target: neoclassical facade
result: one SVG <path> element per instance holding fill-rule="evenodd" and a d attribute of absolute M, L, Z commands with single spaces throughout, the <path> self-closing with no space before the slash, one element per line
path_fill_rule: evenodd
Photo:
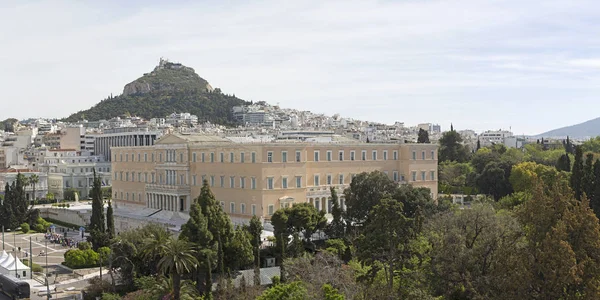
<path fill-rule="evenodd" d="M 236 142 L 226 138 L 196 134 L 171 134 L 163 137 L 151 146 L 125 147 L 111 147 L 113 197 L 116 206 L 137 209 L 154 209 L 158 211 L 189 212 L 191 201 L 199 195 L 204 179 L 208 182 L 213 192 L 232 219 L 247 220 L 256 214 L 268 220 L 277 209 L 295 203 L 307 202 L 328 213 L 331 208 L 330 187 L 336 188 L 341 196 L 340 203 L 344 207 L 343 191 L 350 183 L 355 174 L 377 170 L 384 172 L 394 181 L 430 188 L 433 197 L 437 197 L 437 144 L 386 144 L 351 142 L 259 142 L 252 143 Z"/>

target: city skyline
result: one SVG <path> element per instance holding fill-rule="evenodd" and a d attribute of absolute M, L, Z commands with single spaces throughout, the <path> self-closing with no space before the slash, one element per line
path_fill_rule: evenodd
<path fill-rule="evenodd" d="M 480 1 L 366 2 L 361 1 L 282 3 L 267 1 L 250 4 L 235 1 L 224 4 L 216 2 L 196 3 L 181 1 L 165 4 L 155 1 L 122 3 L 114 1 L 103 3 L 63 1 L 57 2 L 43 1 L 25 4 L 14 2 L 0 4 L 0 24 L 8 30 L 0 39 L 5 46 L 0 57 L 4 67 L 0 71 L 0 81 L 5 84 L 4 103 L 29 103 L 5 107 L 0 113 L 0 119 L 38 117 L 61 118 L 90 107 L 111 94 L 120 94 L 124 85 L 150 71 L 162 56 L 189 66 L 214 86 L 245 100 L 264 101 L 284 107 L 389 124 L 398 121 L 413 125 L 424 122 L 439 123 L 446 130 L 452 122 L 456 129 L 492 130 L 512 128 L 515 134 L 534 134 L 599 117 L 594 97 L 598 90 L 600 58 L 593 53 L 600 45 L 594 38 L 599 31 L 593 22 L 600 14 L 600 6 L 590 1 L 547 1 L 542 4 L 511 1 Z"/>

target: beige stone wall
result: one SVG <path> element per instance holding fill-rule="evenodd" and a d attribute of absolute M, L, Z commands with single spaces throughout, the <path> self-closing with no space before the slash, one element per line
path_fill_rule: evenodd
<path fill-rule="evenodd" d="M 281 199 L 293 199 L 294 203 L 309 202 L 313 199 L 326 199 L 328 195 L 328 186 L 335 186 L 341 190 L 349 185 L 352 175 L 377 170 L 387 173 L 391 179 L 430 188 L 433 196 L 437 196 L 437 145 L 429 144 L 336 144 L 282 143 L 248 144 L 234 143 L 160 143 L 147 147 L 112 147 L 113 197 L 118 205 L 127 205 L 141 208 L 147 206 L 146 194 L 154 173 L 153 191 L 166 185 L 167 170 L 176 173 L 174 185 L 189 189 L 188 202 L 199 195 L 203 179 L 208 181 L 217 199 L 223 202 L 224 210 L 234 216 L 244 218 L 251 218 L 253 205 L 257 215 L 269 218 L 269 206 L 275 212 L 282 204 Z M 167 161 L 167 150 L 174 150 L 174 161 Z M 301 177 L 301 187 L 296 186 L 296 177 Z M 296 152 L 300 152 L 300 162 L 296 162 Z M 319 153 L 318 161 L 315 161 L 315 150 Z M 318 186 L 315 186 L 315 176 L 319 177 Z M 324 201 L 320 201 L 321 208 L 325 208 Z M 255 181 L 255 187 L 251 186 L 253 177 Z M 376 160 L 373 160 L 373 152 L 376 152 Z M 287 188 L 283 187 L 287 177 Z M 340 161 L 340 151 L 344 157 Z M 354 151 L 354 161 L 350 158 Z M 233 202 L 234 210 L 230 210 Z"/>

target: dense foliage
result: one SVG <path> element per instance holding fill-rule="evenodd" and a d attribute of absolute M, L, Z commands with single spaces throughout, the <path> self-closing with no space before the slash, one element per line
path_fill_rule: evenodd
<path fill-rule="evenodd" d="M 0 224 L 6 229 L 14 229 L 19 228 L 20 224 L 27 223 L 32 227 L 36 226 L 40 211 L 29 206 L 30 202 L 26 198 L 25 186 L 28 185 L 28 178 L 22 174 L 18 173 L 15 181 L 11 184 L 6 183 L 4 193 L 4 197 L 0 207 Z"/>
<path fill-rule="evenodd" d="M 232 107 L 249 104 L 247 102 L 231 95 L 223 94 L 219 92 L 206 92 L 198 90 L 174 90 L 172 91 L 155 91 L 148 93 L 141 94 L 123 95 L 108 98 L 103 100 L 88 110 L 80 111 L 66 118 L 65 121 L 72 122 L 80 121 L 83 119 L 94 121 L 111 118 L 127 114 L 134 116 L 138 116 L 146 119 L 155 118 L 162 118 L 174 112 L 188 112 L 198 116 L 200 122 L 208 121 L 212 123 L 223 124 L 233 124 Z"/>

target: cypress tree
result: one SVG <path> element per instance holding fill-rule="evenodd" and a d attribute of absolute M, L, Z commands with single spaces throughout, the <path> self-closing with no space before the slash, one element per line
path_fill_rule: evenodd
<path fill-rule="evenodd" d="M 562 171 L 569 172 L 571 171 L 570 160 L 569 156 L 566 152 L 565 154 L 561 155 L 558 160 L 556 166 L 557 170 Z"/>
<path fill-rule="evenodd" d="M 590 205 L 596 216 L 600 219 L 600 160 L 597 159 L 595 163 L 594 164 L 593 170 L 594 174 L 594 182 L 595 180 L 593 196 L 590 199 Z"/>
<path fill-rule="evenodd" d="M 106 220 L 107 226 L 106 224 L 107 230 L 107 235 L 108 233 L 110 239 L 114 238 L 115 232 L 114 223 L 113 210 L 112 205 L 110 200 L 109 199 L 106 215 Z"/>
<path fill-rule="evenodd" d="M 583 171 L 582 189 L 588 199 L 593 198 L 594 186 L 595 181 L 594 174 L 594 157 L 592 153 L 587 153 Z"/>
<path fill-rule="evenodd" d="M 255 259 L 254 266 L 254 286 L 260 286 L 260 247 L 261 243 L 260 236 L 263 230 L 263 226 L 259 218 L 256 215 L 251 218 L 248 228 L 248 231 L 251 236 L 251 243 L 253 247 Z"/>
<path fill-rule="evenodd" d="M 478 151 L 481 147 L 480 141 L 478 138 L 476 146 L 476 151 Z"/>
<path fill-rule="evenodd" d="M 331 187 L 330 189 L 332 201 L 332 205 L 331 212 L 333 218 L 330 224 L 326 227 L 326 232 L 329 238 L 338 238 L 342 237 L 344 233 L 344 229 L 345 225 L 342 219 L 342 209 L 338 201 L 338 197 L 335 188 Z"/>
<path fill-rule="evenodd" d="M 572 189 L 577 200 L 581 200 L 581 197 L 583 193 L 582 185 L 583 183 L 583 168 L 584 170 L 583 161 L 583 152 L 581 146 L 575 146 L 575 160 L 573 165 L 571 178 L 570 183 Z"/>
<path fill-rule="evenodd" d="M 94 178 L 93 181 L 93 186 L 91 191 L 92 203 L 92 213 L 90 221 L 90 231 L 97 231 L 102 233 L 106 231 L 105 222 L 105 217 L 104 213 L 102 196 L 101 185 L 101 179 L 97 175 L 94 168 L 93 173 Z"/>

